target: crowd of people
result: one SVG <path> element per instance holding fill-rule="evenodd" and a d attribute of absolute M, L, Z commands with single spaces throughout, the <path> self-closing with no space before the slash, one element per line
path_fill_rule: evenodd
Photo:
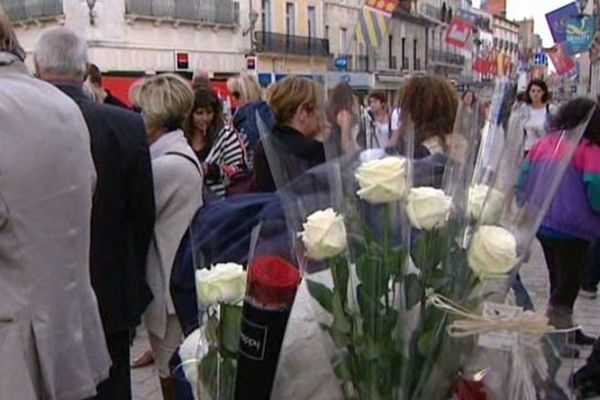
<path fill-rule="evenodd" d="M 170 288 L 172 267 L 182 238 L 199 210 L 212 203 L 225 202 L 248 193 L 273 193 L 307 170 L 319 166 L 332 157 L 369 148 L 403 148 L 406 127 L 415 128 L 414 158 L 431 160 L 433 185 L 440 185 L 459 106 L 468 114 L 481 114 L 476 93 L 467 90 L 460 98 L 454 86 L 442 77 L 430 75 L 415 76 L 406 83 L 394 103 L 382 92 L 370 92 L 364 104 L 349 85 L 341 83 L 326 96 L 321 84 L 299 77 L 289 77 L 263 90 L 254 76 L 243 73 L 226 83 L 238 107 L 229 120 L 224 114 L 223 103 L 205 76 L 190 82 L 173 73 L 146 78 L 131 87 L 131 109 L 103 87 L 101 71 L 88 61 L 86 41 L 65 27 L 49 30 L 40 37 L 34 54 L 35 78 L 24 65 L 25 54 L 0 7 L 0 152 L 0 386 L 3 398 L 59 400 L 104 399 L 131 399 L 130 346 L 132 333 L 142 323 L 148 331 L 151 350 L 165 400 L 182 398 L 174 378 L 171 360 L 189 329 L 182 325 Z M 526 108 L 523 157 L 530 173 L 549 158 L 546 133 L 553 129 L 571 129 L 592 113 L 592 119 L 578 147 L 565 180 L 538 234 L 548 267 L 550 286 L 548 315 L 555 327 L 574 327 L 573 307 L 578 294 L 595 298 L 600 274 L 597 239 L 600 235 L 600 107 L 595 100 L 577 99 L 559 108 L 552 104 L 546 83 L 534 79 L 512 108 Z M 596 341 L 579 330 L 573 343 L 563 343 L 562 356 L 577 356 L 577 345 L 592 345 Z M 269 157 L 273 152 L 295 163 L 288 171 Z"/>

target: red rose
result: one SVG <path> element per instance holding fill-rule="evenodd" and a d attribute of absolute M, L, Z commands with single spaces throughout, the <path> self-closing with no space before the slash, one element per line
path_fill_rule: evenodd
<path fill-rule="evenodd" d="M 275 256 L 261 256 L 254 259 L 250 265 L 248 273 L 248 286 L 247 295 L 258 305 L 268 308 L 292 307 L 298 285 L 300 281 L 300 274 L 297 268 L 292 264 L 283 258 Z"/>

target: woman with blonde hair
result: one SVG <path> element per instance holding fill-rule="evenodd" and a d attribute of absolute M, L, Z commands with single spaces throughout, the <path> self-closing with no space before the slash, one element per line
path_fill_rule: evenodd
<path fill-rule="evenodd" d="M 255 76 L 247 73 L 243 73 L 238 76 L 231 78 L 227 81 L 227 86 L 238 106 L 237 110 L 233 116 L 233 127 L 245 137 L 248 143 L 248 160 L 250 167 L 252 163 L 254 149 L 260 137 L 260 134 L 256 118 L 257 114 L 268 129 L 272 129 L 274 124 L 274 117 L 268 105 L 263 99 L 263 92 L 261 87 Z"/>
<path fill-rule="evenodd" d="M 269 101 L 276 123 L 269 137 L 274 152 L 281 163 L 280 167 L 285 168 L 284 162 L 288 163 L 292 160 L 294 168 L 286 171 L 286 180 L 290 181 L 307 170 L 325 162 L 325 155 L 323 144 L 316 138 L 321 134 L 324 123 L 324 117 L 322 111 L 323 88 L 316 82 L 301 77 L 288 77 L 274 86 Z M 272 192 L 277 190 L 262 142 L 258 142 L 255 153 L 254 174 L 257 190 L 261 192 Z M 277 182 L 282 185 L 287 182 Z"/>
<path fill-rule="evenodd" d="M 183 333 L 176 316 L 172 299 L 168 290 L 172 266 L 179 244 L 195 213 L 203 203 L 202 191 L 203 181 L 202 168 L 184 135 L 182 127 L 193 106 L 194 92 L 188 82 L 173 74 L 166 74 L 147 79 L 135 92 L 135 103 L 141 108 L 149 139 L 152 162 L 156 208 L 156 219 L 154 233 L 147 260 L 147 279 L 154 297 L 144 316 L 144 321 L 149 332 L 149 338 L 160 380 L 164 399 L 175 400 L 175 383 L 169 371 L 169 360 L 182 341 Z"/>

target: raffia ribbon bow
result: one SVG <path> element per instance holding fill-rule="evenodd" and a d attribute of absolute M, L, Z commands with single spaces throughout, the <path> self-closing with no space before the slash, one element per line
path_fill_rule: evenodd
<path fill-rule="evenodd" d="M 500 316 L 496 317 L 483 316 L 475 314 L 442 295 L 434 293 L 429 296 L 429 300 L 433 306 L 454 316 L 463 318 L 455 321 L 447 327 L 447 331 L 450 336 L 456 338 L 462 338 L 490 332 L 501 331 L 535 335 L 541 335 L 549 333 L 567 333 L 575 331 L 578 327 L 567 329 L 559 330 L 548 324 L 549 321 L 547 317 L 541 314 L 528 311 L 524 312 L 520 317 L 510 318 Z"/>
<path fill-rule="evenodd" d="M 575 331 L 578 327 L 569 329 L 559 330 L 548 324 L 548 318 L 541 314 L 527 311 L 517 317 L 511 318 L 500 316 L 486 316 L 476 315 L 447 298 L 433 292 L 428 297 L 433 306 L 451 315 L 460 317 L 447 327 L 447 333 L 453 338 L 461 338 L 498 331 L 512 332 L 518 339 L 514 341 L 511 350 L 512 359 L 511 366 L 512 374 L 510 378 L 506 392 L 507 400 L 536 400 L 536 388 L 532 376 L 536 374 L 544 381 L 547 377 L 547 365 L 540 346 L 539 338 L 543 335 L 549 333 L 567 333 Z M 528 336 L 530 340 L 523 338 Z"/>

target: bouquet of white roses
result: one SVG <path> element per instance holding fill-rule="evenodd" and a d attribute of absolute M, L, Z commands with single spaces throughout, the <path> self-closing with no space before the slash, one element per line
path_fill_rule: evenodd
<path fill-rule="evenodd" d="M 242 303 L 246 290 L 246 273 L 241 265 L 233 263 L 215 264 L 209 269 L 201 269 L 196 271 L 196 286 L 199 308 L 205 310 L 200 328 L 188 336 L 182 345 L 179 352 L 182 361 L 182 365 L 186 378 L 190 383 L 196 399 L 223 400 L 230 400 L 234 398 L 236 367 L 236 360 L 238 348 L 242 310 Z"/>

